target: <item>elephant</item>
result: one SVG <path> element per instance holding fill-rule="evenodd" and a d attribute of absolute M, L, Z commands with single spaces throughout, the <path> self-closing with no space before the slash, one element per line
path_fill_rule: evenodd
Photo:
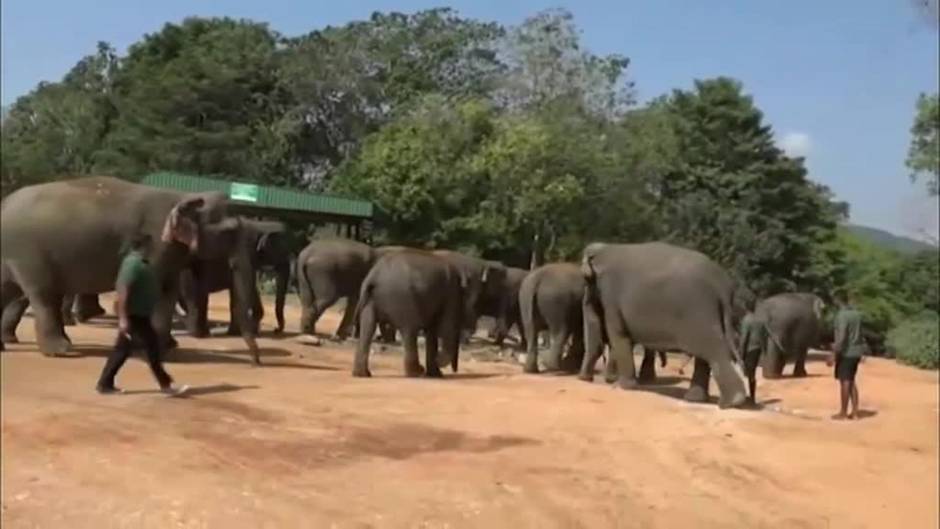
<path fill-rule="evenodd" d="M 231 288 L 232 276 L 226 257 L 212 259 L 197 260 L 194 265 L 182 271 L 180 279 L 180 300 L 186 312 L 186 325 L 190 334 L 197 337 L 209 337 L 208 310 L 208 297 L 210 293 L 229 289 L 230 299 L 229 305 L 230 315 L 227 335 L 241 335 L 236 295 Z M 275 315 L 277 323 L 276 332 L 282 332 L 284 328 L 284 307 L 291 274 L 292 258 L 285 239 L 286 227 L 282 222 L 262 221 L 243 219 L 246 243 L 251 244 L 252 264 L 255 272 L 264 267 L 272 267 L 275 273 Z M 251 305 L 253 332 L 257 333 L 264 312 L 260 297 L 256 290 L 252 294 Z"/>
<path fill-rule="evenodd" d="M 588 245 L 582 252 L 581 271 L 586 281 L 582 302 L 586 350 L 579 377 L 587 381 L 593 380 L 595 365 L 606 336 L 617 368 L 619 387 L 632 390 L 637 384 L 632 351 L 634 342 L 655 350 L 676 350 L 693 354 L 695 362 L 691 385 L 685 396 L 688 401 L 707 402 L 710 376 L 713 372 L 720 391 L 719 407 L 741 407 L 747 397 L 737 349 L 734 343 L 733 314 L 736 285 L 726 270 L 700 252 L 662 242 L 623 244 L 596 242 Z"/>
<path fill-rule="evenodd" d="M 582 314 L 582 302 L 585 280 L 578 265 L 567 263 L 552 263 L 540 267 L 530 272 L 523 281 L 519 289 L 518 302 L 522 316 L 523 327 L 527 343 L 526 363 L 524 369 L 525 373 L 538 373 L 538 332 L 547 328 L 551 339 L 550 353 L 543 361 L 548 372 L 564 369 L 575 372 L 582 362 L 584 350 Z M 567 358 L 568 365 L 562 366 L 562 354 L 570 338 L 572 342 Z"/>
<path fill-rule="evenodd" d="M 754 315 L 767 322 L 768 338 L 762 365 L 762 374 L 764 378 L 780 378 L 786 363 L 790 361 L 794 363 L 793 376 L 798 377 L 806 376 L 805 363 L 808 349 L 818 344 L 823 328 L 822 314 L 825 305 L 822 299 L 811 293 L 783 293 L 763 299 L 757 305 Z"/>
<path fill-rule="evenodd" d="M 352 374 L 356 377 L 370 377 L 369 352 L 378 321 L 387 321 L 401 332 L 405 351 L 404 368 L 406 376 L 443 377 L 440 367 L 449 363 L 455 373 L 458 368 L 459 343 L 464 311 L 472 309 L 477 300 L 469 298 L 466 294 L 471 278 L 452 262 L 431 252 L 407 249 L 388 253 L 379 258 L 363 280 L 354 314 L 359 330 L 359 337 Z M 417 338 L 420 331 L 424 331 L 427 369 L 421 366 L 418 355 Z M 443 354 L 438 354 L 440 344 Z"/>
<path fill-rule="evenodd" d="M 513 267 L 506 267 L 506 278 L 503 291 L 508 301 L 504 320 L 497 319 L 491 335 L 496 345 L 501 347 L 509 331 L 515 326 L 520 335 L 520 348 L 526 351 L 526 338 L 523 330 L 522 319 L 518 299 L 519 290 L 525 277 L 529 274 L 529 270 Z M 494 309 L 489 308 L 488 312 Z"/>
<path fill-rule="evenodd" d="M 90 176 L 23 187 L 6 196 L 0 208 L 0 305 L 4 310 L 24 294 L 33 308 L 38 348 L 44 354 L 53 356 L 69 351 L 71 343 L 64 329 L 61 307 L 65 296 L 72 294 L 94 294 L 112 291 L 122 257 L 131 238 L 140 233 L 150 234 L 154 244 L 149 256 L 160 285 L 160 298 L 152 318 L 155 330 L 171 345 L 170 322 L 176 300 L 179 273 L 195 255 L 206 257 L 226 255 L 237 277 L 235 283 L 239 296 L 248 296 L 256 287 L 248 250 L 241 242 L 242 226 L 240 220 L 226 217 L 227 197 L 222 193 L 189 194 L 154 188 L 108 176 Z M 257 364 L 258 352 L 253 333 L 245 332 L 243 336 Z M 240 315 L 247 323 L 249 315 L 246 309 Z"/>
<path fill-rule="evenodd" d="M 343 340 L 349 335 L 350 326 L 355 322 L 354 314 L 363 280 L 378 257 L 387 252 L 399 250 L 405 247 L 386 247 L 374 248 L 358 241 L 337 238 L 312 240 L 298 255 L 295 268 L 302 308 L 301 325 L 301 333 L 315 335 L 315 325 L 324 312 L 338 300 L 345 297 L 347 301 L 344 315 L 334 335 L 334 339 Z"/>
<path fill-rule="evenodd" d="M 476 329 L 477 321 L 487 303 L 494 308 L 497 325 L 505 326 L 506 300 L 507 296 L 505 291 L 506 279 L 506 267 L 501 263 L 494 261 L 489 261 L 467 255 L 451 250 L 432 250 L 433 254 L 444 258 L 457 267 L 462 277 L 466 278 L 468 282 L 465 293 L 469 300 L 468 308 L 463 313 L 463 330 L 467 332 L 468 338 Z"/>

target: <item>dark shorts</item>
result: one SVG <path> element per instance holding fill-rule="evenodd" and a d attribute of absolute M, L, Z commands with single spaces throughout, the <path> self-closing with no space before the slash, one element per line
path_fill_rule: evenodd
<path fill-rule="evenodd" d="M 841 381 L 854 381 L 860 360 L 858 357 L 853 358 L 849 358 L 838 356 L 835 361 L 834 374 L 835 378 Z"/>

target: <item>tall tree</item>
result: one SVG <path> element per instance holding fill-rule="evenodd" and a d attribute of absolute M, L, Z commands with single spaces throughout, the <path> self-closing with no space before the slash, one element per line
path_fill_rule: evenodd
<path fill-rule="evenodd" d="M 673 94 L 654 103 L 653 107 L 664 111 L 671 123 L 677 144 L 675 165 L 651 185 L 657 206 L 658 225 L 663 228 L 662 237 L 704 252 L 724 265 L 760 295 L 799 288 L 819 288 L 820 278 L 812 276 L 814 248 L 833 236 L 839 211 L 826 188 L 808 180 L 802 159 L 787 158 L 775 145 L 772 131 L 750 97 L 743 94 L 741 84 L 727 77 L 696 82 L 692 91 L 675 90 Z"/>
<path fill-rule="evenodd" d="M 911 178 L 915 181 L 920 177 L 925 177 L 928 193 L 932 196 L 937 196 L 940 189 L 938 182 L 940 178 L 940 93 L 931 94 L 921 94 L 917 100 L 915 118 L 911 130 L 911 141 L 906 162 L 907 167 L 911 170 Z"/>
<path fill-rule="evenodd" d="M 114 49 L 106 43 L 100 42 L 96 53 L 82 58 L 58 83 L 42 83 L 33 91 L 16 101 L 2 123 L 2 145 L 3 155 L 0 164 L 3 193 L 7 194 L 20 186 L 66 176 L 87 174 L 95 170 L 97 154 L 116 116 L 112 92 L 114 75 L 119 65 Z"/>
<path fill-rule="evenodd" d="M 115 79 L 115 99 L 119 114 L 107 138 L 105 149 L 99 156 L 99 163 L 117 174 L 134 177 L 153 170 L 178 170 L 210 175 L 225 175 L 251 180 L 265 180 L 269 175 L 259 174 L 258 150 L 255 144 L 259 132 L 271 115 L 271 106 L 278 96 L 274 54 L 279 36 L 262 24 L 225 18 L 188 18 L 180 24 L 166 24 L 160 32 L 148 35 L 130 48 Z"/>

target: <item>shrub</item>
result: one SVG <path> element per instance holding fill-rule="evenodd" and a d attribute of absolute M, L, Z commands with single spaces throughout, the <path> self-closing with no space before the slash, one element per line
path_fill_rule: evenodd
<path fill-rule="evenodd" d="M 926 369 L 936 369 L 940 368 L 940 326 L 940 320 L 936 313 L 927 313 L 908 320 L 893 329 L 888 333 L 887 340 L 888 347 L 893 351 L 897 359 L 902 363 Z"/>

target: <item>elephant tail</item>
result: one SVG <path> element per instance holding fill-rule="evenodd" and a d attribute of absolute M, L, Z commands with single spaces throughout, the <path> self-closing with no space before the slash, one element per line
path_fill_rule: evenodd
<path fill-rule="evenodd" d="M 530 274 L 523 282 L 519 289 L 518 300 L 519 311 L 521 315 L 522 330 L 528 346 L 530 350 L 538 347 L 538 334 L 535 320 L 536 316 L 536 295 L 538 280 L 537 274 Z"/>
<path fill-rule="evenodd" d="M 373 268 L 366 276 L 361 285 L 359 298 L 353 314 L 353 322 L 359 322 L 362 309 L 371 301 L 372 294 L 374 286 L 374 274 L 375 268 Z"/>
<path fill-rule="evenodd" d="M 722 333 L 731 354 L 733 362 L 743 365 L 741 355 L 734 338 L 734 331 L 732 315 L 733 301 L 733 296 L 730 295 L 722 298 L 719 308 L 722 326 Z"/>

